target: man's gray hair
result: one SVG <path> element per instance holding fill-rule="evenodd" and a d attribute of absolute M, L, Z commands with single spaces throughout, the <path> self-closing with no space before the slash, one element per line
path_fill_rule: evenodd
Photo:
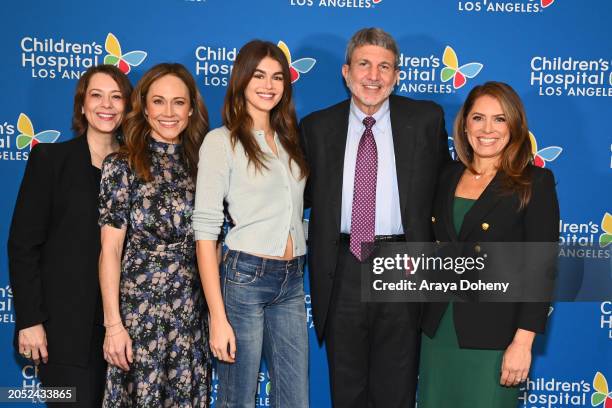
<path fill-rule="evenodd" d="M 356 48 L 367 45 L 373 45 L 381 47 L 390 51 L 395 55 L 395 69 L 399 68 L 399 53 L 397 44 L 391 35 L 379 28 L 372 27 L 370 28 L 363 28 L 355 33 L 350 40 L 347 46 L 345 57 L 346 64 L 350 65 L 353 52 Z"/>

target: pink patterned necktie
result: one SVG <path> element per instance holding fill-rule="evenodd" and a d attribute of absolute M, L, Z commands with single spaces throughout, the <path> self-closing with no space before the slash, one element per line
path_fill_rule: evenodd
<path fill-rule="evenodd" d="M 365 130 L 359 142 L 356 162 L 353 195 L 351 219 L 350 250 L 360 262 L 367 258 L 367 253 L 362 253 L 362 243 L 369 243 L 374 242 L 375 234 L 376 190 L 378 161 L 377 154 L 377 148 L 372 129 L 376 121 L 373 117 L 369 116 L 363 119 Z"/>

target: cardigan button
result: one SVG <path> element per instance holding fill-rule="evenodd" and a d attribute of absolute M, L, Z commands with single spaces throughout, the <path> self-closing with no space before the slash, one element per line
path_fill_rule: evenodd
<path fill-rule="evenodd" d="M 436 219 L 433 215 L 431 218 L 432 223 L 435 223 L 436 221 Z"/>
<path fill-rule="evenodd" d="M 488 230 L 490 226 L 489 224 L 485 222 L 484 224 L 483 222 L 481 226 L 483 231 L 487 231 Z"/>
<path fill-rule="evenodd" d="M 481 249 L 480 244 L 479 246 L 478 244 L 474 246 L 474 250 L 476 253 L 480 253 L 481 251 Z"/>

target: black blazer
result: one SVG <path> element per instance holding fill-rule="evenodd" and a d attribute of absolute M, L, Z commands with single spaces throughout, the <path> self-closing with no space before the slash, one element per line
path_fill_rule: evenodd
<path fill-rule="evenodd" d="M 97 224 L 98 216 L 97 198 L 99 189 L 92 165 L 86 136 L 82 136 L 66 142 L 54 144 L 38 144 L 31 152 L 20 188 L 13 216 L 8 243 L 9 271 L 15 305 L 16 320 L 15 345 L 19 330 L 40 323 L 44 324 L 48 342 L 49 362 L 85 366 L 88 362 L 93 325 L 102 316 L 97 262 L 100 250 L 100 231 Z"/>
<path fill-rule="evenodd" d="M 555 188 L 554 176 L 550 170 L 530 165 L 527 170 L 531 174 L 532 186 L 531 199 L 526 207 L 519 210 L 519 198 L 517 194 L 503 194 L 499 189 L 503 182 L 501 172 L 496 175 L 464 218 L 459 234 L 455 231 L 452 214 L 453 202 L 457 185 L 466 167 L 460 162 L 453 162 L 446 167 L 442 173 L 435 201 L 432 221 L 436 240 L 442 242 L 466 242 L 476 244 L 484 242 L 559 242 L 559 208 Z M 511 342 L 518 328 L 540 333 L 544 333 L 549 307 L 549 303 L 496 303 L 456 302 L 453 307 L 454 311 L 453 317 L 459 345 L 464 348 L 493 349 L 504 350 Z M 422 326 L 424 332 L 432 338 L 449 303 L 427 303 L 424 307 Z M 482 227 L 483 223 L 489 224 L 486 229 Z"/>
<path fill-rule="evenodd" d="M 337 260 L 340 234 L 343 169 L 351 101 L 347 100 L 327 109 L 313 113 L 304 118 L 300 125 L 303 148 L 310 167 L 310 173 L 305 192 L 305 208 L 311 208 L 308 235 L 308 254 L 314 323 L 319 339 L 323 338 Z M 432 241 L 433 237 L 430 219 L 432 210 L 432 204 L 439 170 L 450 158 L 442 108 L 433 102 L 412 100 L 408 98 L 392 95 L 390 99 L 390 113 L 403 227 L 407 240 L 415 242 Z M 406 304 L 416 326 L 420 315 L 420 306 L 416 304 Z"/>

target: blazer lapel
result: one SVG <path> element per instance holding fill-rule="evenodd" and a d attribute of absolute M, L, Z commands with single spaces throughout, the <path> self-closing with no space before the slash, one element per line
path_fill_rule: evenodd
<path fill-rule="evenodd" d="M 343 184 L 344 162 L 349 120 L 350 103 L 348 100 L 338 111 L 336 115 L 328 125 L 327 135 L 325 138 L 326 144 L 326 148 L 329 153 L 330 160 L 328 164 L 329 166 L 329 184 L 330 188 L 328 193 L 331 206 L 334 210 L 335 231 L 340 232 L 341 224 L 341 209 Z"/>
<path fill-rule="evenodd" d="M 412 111 L 400 110 L 395 99 L 392 95 L 389 100 L 390 102 L 390 115 L 393 141 L 395 158 L 397 180 L 400 203 L 400 213 L 404 216 L 408 200 L 410 182 L 412 175 L 412 162 L 414 158 L 415 144 L 415 139 L 413 134 L 411 134 L 411 129 Z M 404 227 L 406 220 L 402 220 Z"/>
<path fill-rule="evenodd" d="M 479 223 L 497 204 L 502 197 L 499 193 L 499 189 L 501 182 L 501 177 L 500 172 L 498 172 L 466 215 L 460 231 L 459 239 L 464 242 L 470 233 Z"/>

